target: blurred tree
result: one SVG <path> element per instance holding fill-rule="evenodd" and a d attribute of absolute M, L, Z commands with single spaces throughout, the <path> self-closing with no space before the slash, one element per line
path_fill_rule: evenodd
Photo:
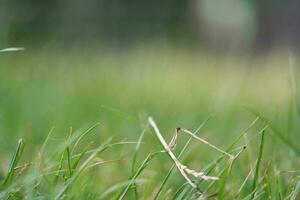
<path fill-rule="evenodd" d="M 101 41 L 121 43 L 129 41 L 134 41 L 138 39 L 162 37 L 169 38 L 176 37 L 185 33 L 187 29 L 188 14 L 187 3 L 179 0 L 166 0 L 159 2 L 143 0 L 73 0 L 57 1 L 45 0 L 41 1 L 37 0 L 29 0 L 25 1 L 17 0 L 7 0 L 2 2 L 10 12 L 11 21 L 6 22 L 10 24 L 9 31 L 9 41 L 17 41 L 22 43 L 27 41 L 43 41 L 52 38 L 62 41 L 75 43 L 79 42 L 101 40 Z"/>
<path fill-rule="evenodd" d="M 279 0 L 273 0 L 261 1 L 257 0 L 256 6 L 257 5 L 259 24 L 256 46 L 260 49 L 269 49 L 274 47 L 283 46 L 300 50 L 300 13 L 300 0 L 287 0 L 283 1 Z"/>
<path fill-rule="evenodd" d="M 155 38 L 171 40 L 185 39 L 194 42 L 198 40 L 210 47 L 226 50 L 234 48 L 239 49 L 245 47 L 251 47 L 255 40 L 258 48 L 282 45 L 300 46 L 300 13 L 300 0 L 245 1 L 235 0 L 191 0 L 187 1 L 173 0 L 154 1 L 144 0 L 66 0 L 62 1 L 54 0 L 0 0 L 0 45 L 15 44 L 28 46 L 39 43 L 48 43 L 54 40 L 61 44 L 94 43 L 98 40 L 102 44 L 128 44 Z"/>

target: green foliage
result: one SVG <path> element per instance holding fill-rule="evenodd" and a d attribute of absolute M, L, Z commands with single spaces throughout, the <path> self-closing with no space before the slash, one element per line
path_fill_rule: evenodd
<path fill-rule="evenodd" d="M 272 58 L 264 70 L 254 68 L 248 71 L 246 62 L 231 60 L 229 64 L 223 60 L 180 50 L 139 50 L 130 53 L 118 52 L 81 52 L 22 52 L 1 54 L 0 63 L 0 113 L 1 173 L 0 199 L 178 199 L 216 198 L 221 199 L 297 199 L 299 195 L 299 149 L 298 145 L 300 125 L 295 102 L 299 99 L 291 96 L 291 91 L 296 95 L 295 87 L 289 84 L 288 69 L 282 69 L 278 63 L 279 58 Z M 233 160 L 184 134 L 178 134 L 177 145 L 173 152 L 182 163 L 198 172 L 203 172 L 207 175 L 218 176 L 219 180 L 206 180 L 190 177 L 197 187 L 193 188 L 186 182 L 158 143 L 153 132 L 148 129 L 146 117 L 150 114 L 154 116 L 165 139 L 169 142 L 176 126 L 191 130 L 195 128 L 197 135 L 234 156 Z M 292 84 L 296 84 L 297 73 L 293 72 Z M 254 60 L 256 66 L 264 65 L 260 61 Z M 241 107 L 251 108 L 251 114 Z M 100 121 L 94 125 L 89 124 Z"/>

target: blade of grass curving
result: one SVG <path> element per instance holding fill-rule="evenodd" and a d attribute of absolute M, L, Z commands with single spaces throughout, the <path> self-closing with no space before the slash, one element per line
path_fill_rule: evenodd
<path fill-rule="evenodd" d="M 142 133 L 141 133 L 137 143 L 135 147 L 134 155 L 133 155 L 131 167 L 131 173 L 130 177 L 132 177 L 133 176 L 135 172 L 135 168 L 137 157 L 140 147 L 142 141 L 145 133 L 147 129 L 148 125 L 148 123 L 144 129 L 143 129 Z M 132 187 L 133 191 L 134 189 L 135 199 L 138 199 L 137 186 L 134 182 Z"/>
<path fill-rule="evenodd" d="M 15 172 L 15 168 L 19 161 L 22 155 L 24 147 L 24 144 L 23 139 L 19 139 L 17 147 L 15 152 L 14 153 L 9 166 L 8 172 L 2 184 L 4 186 L 8 184 L 12 181 Z"/>
<path fill-rule="evenodd" d="M 255 188 L 254 192 L 253 190 L 252 192 L 242 199 L 240 200 L 253 200 L 252 197 L 252 195 L 258 191 L 258 188 Z"/>
<path fill-rule="evenodd" d="M 124 199 L 124 198 L 132 185 L 135 181 L 136 179 L 149 164 L 152 159 L 157 155 L 162 152 L 165 153 L 165 151 L 159 151 L 151 153 L 144 159 L 144 160 L 140 166 L 137 170 L 133 177 L 131 179 L 129 183 L 124 189 L 120 195 L 119 195 L 117 199 L 120 200 Z"/>
<path fill-rule="evenodd" d="M 219 192 L 212 195 L 214 196 L 218 194 L 220 200 L 221 198 L 222 200 L 226 182 L 229 176 L 233 163 L 246 148 L 246 146 L 243 146 L 239 147 L 235 150 L 232 149 L 241 137 L 241 136 L 245 135 L 250 128 L 251 127 L 252 127 L 257 120 L 257 117 L 248 127 L 242 133 L 226 150 L 226 152 L 230 152 L 232 150 L 234 151 L 239 150 L 237 154 L 231 158 L 229 160 L 229 165 L 228 165 L 223 169 L 221 171 L 217 176 L 217 177 L 221 177 L 221 181 L 219 181 L 220 185 L 220 187 Z M 219 163 L 225 158 L 225 155 L 224 154 L 212 162 L 203 169 L 201 171 L 205 172 L 206 174 L 210 174 L 211 172 L 217 165 Z M 217 183 L 216 181 L 212 181 L 208 186 L 203 193 L 204 194 L 206 194 L 212 186 L 216 184 Z M 203 181 L 204 180 L 198 180 L 196 181 L 198 188 Z M 264 130 L 265 128 L 261 129 Z"/>
<path fill-rule="evenodd" d="M 261 136 L 261 140 L 259 150 L 258 158 L 256 164 L 254 178 L 252 185 L 252 191 L 254 191 L 256 189 L 259 176 L 259 172 L 262 158 L 264 147 L 265 130 L 264 130 Z M 252 192 L 251 198 L 252 200 L 255 196 L 255 191 L 253 194 Z"/>
<path fill-rule="evenodd" d="M 65 151 L 66 150 L 62 151 L 60 158 L 60 159 L 57 171 L 55 178 L 55 182 L 57 182 L 61 171 L 63 166 L 64 161 L 64 157 Z"/>
<path fill-rule="evenodd" d="M 67 157 L 67 161 L 69 173 L 69 177 L 71 177 L 73 173 L 73 170 L 71 160 L 72 155 L 71 154 L 70 149 L 70 145 L 71 144 L 67 145 L 66 150 Z M 70 126 L 68 137 L 68 139 L 69 141 L 72 135 L 72 131 L 73 133 L 72 128 L 72 126 Z"/>
<path fill-rule="evenodd" d="M 71 151 L 70 151 L 72 156 L 73 155 L 76 147 L 78 146 L 80 142 L 83 138 L 86 135 L 97 127 L 100 123 L 97 123 L 92 126 L 86 129 L 81 129 L 74 131 L 71 137 L 67 140 L 66 140 L 60 144 L 59 144 L 55 150 L 55 151 L 50 152 L 52 153 L 52 157 L 54 158 L 63 151 L 65 151 L 67 146 L 72 146 L 72 144 L 74 144 Z M 62 140 L 64 140 L 63 138 Z"/>
<path fill-rule="evenodd" d="M 242 131 L 242 133 L 238 136 L 236 140 L 227 147 L 225 151 L 228 152 L 232 151 L 235 144 L 237 144 L 240 139 L 245 135 L 247 134 L 251 127 L 253 127 L 256 122 L 258 121 L 259 117 L 258 117 L 253 121 L 252 121 L 248 127 Z M 202 170 L 208 174 L 212 173 L 211 172 L 217 164 L 221 162 L 225 156 L 226 155 L 223 155 L 213 161 L 205 168 Z M 199 185 L 202 181 L 203 180 L 199 180 Z M 243 146 L 242 146 L 243 149 L 247 147 Z M 237 155 L 239 155 L 238 153 Z"/>
<path fill-rule="evenodd" d="M 257 116 L 264 122 L 269 125 L 270 128 L 274 134 L 276 136 L 285 144 L 292 150 L 298 155 L 296 156 L 300 156 L 300 150 L 299 146 L 294 143 L 291 139 L 287 137 L 277 128 L 268 120 L 264 117 L 256 112 L 248 108 L 245 109 L 254 115 Z"/>
<path fill-rule="evenodd" d="M 86 167 L 86 169 L 93 168 L 97 166 L 103 165 L 104 164 L 117 162 L 123 160 L 121 159 L 114 159 L 116 160 L 112 160 L 100 161 L 96 162 Z"/>
<path fill-rule="evenodd" d="M 227 147 L 225 151 L 228 152 L 232 151 L 235 144 L 237 144 L 240 139 L 247 134 L 251 127 L 253 127 L 255 123 L 256 123 L 259 118 L 258 117 L 253 121 L 252 121 L 248 127 L 242 131 L 242 133 L 238 136 L 236 140 Z M 225 155 L 220 156 L 220 157 L 213 161 L 205 168 L 203 170 L 205 173 L 210 174 L 211 172 L 217 165 L 219 163 L 225 158 Z M 241 151 L 235 156 L 235 160 L 239 154 L 246 148 L 246 146 L 242 146 L 242 151 Z M 202 183 L 202 180 L 199 180 L 197 184 L 199 184 L 198 185 Z M 209 188 L 216 182 L 212 182 L 208 188 Z M 221 175 L 221 174 L 222 173 L 218 174 Z M 262 130 L 264 130 L 263 128 Z"/>
<path fill-rule="evenodd" d="M 222 173 L 220 180 L 220 187 L 218 193 L 218 199 L 220 199 L 220 200 L 224 198 L 225 186 L 227 182 L 229 176 L 233 165 L 235 160 L 238 158 L 245 149 L 245 148 L 241 147 L 243 148 L 234 156 L 234 159 L 229 159 L 228 162 L 229 162 L 228 165 L 227 165 Z"/>
<path fill-rule="evenodd" d="M 103 192 L 99 198 L 100 199 L 107 199 L 107 196 L 110 195 L 110 194 L 115 192 L 120 189 L 125 187 L 129 184 L 131 180 L 127 181 L 119 183 L 118 183 L 110 187 L 104 192 Z M 135 182 L 137 184 L 142 184 L 146 182 L 146 180 L 144 179 L 136 179 Z"/>
<path fill-rule="evenodd" d="M 220 177 L 220 186 L 218 190 L 219 191 L 218 194 L 218 199 L 220 200 L 224 199 L 224 196 L 225 186 L 227 182 L 227 180 L 229 176 L 230 172 L 232 168 L 233 162 L 234 161 L 230 159 L 228 162 L 229 162 L 224 169 L 219 177 Z"/>
<path fill-rule="evenodd" d="M 144 129 L 140 135 L 140 136 L 137 143 L 135 147 L 134 155 L 133 156 L 131 168 L 133 170 L 130 172 L 134 173 L 135 169 L 136 159 L 137 161 L 137 155 L 140 148 L 140 146 L 142 142 L 144 135 L 147 129 L 147 127 L 145 128 Z"/>
<path fill-rule="evenodd" d="M 63 164 L 65 159 L 65 154 L 68 154 L 66 155 L 67 159 L 67 162 L 69 174 L 70 177 L 72 173 L 72 171 L 71 158 L 69 144 L 70 146 L 70 142 L 69 141 L 72 135 L 71 133 L 72 129 L 70 127 L 67 139 L 66 146 L 62 152 L 61 154 L 59 163 L 56 176 L 55 178 L 55 182 L 57 182 L 61 171 L 62 171 Z"/>
<path fill-rule="evenodd" d="M 262 191 L 256 195 L 255 196 L 252 200 L 261 199 L 260 197 L 264 194 L 265 194 L 265 191 Z"/>
<path fill-rule="evenodd" d="M 184 198 L 188 192 L 192 189 L 187 182 L 186 182 L 182 184 L 176 191 L 172 199 L 180 200 Z"/>
<path fill-rule="evenodd" d="M 89 133 L 101 124 L 99 123 L 94 124 L 92 127 L 89 128 L 79 136 L 74 145 L 71 151 L 71 154 L 73 154 L 75 149 L 81 140 Z"/>
<path fill-rule="evenodd" d="M 240 149 L 235 155 L 233 160 L 228 160 L 229 164 L 227 166 L 225 163 L 225 167 L 219 172 L 217 176 L 220 177 L 221 177 L 220 180 L 219 184 L 220 184 L 219 190 L 217 193 L 217 194 L 220 200 L 221 198 L 222 200 L 223 196 L 225 185 L 229 176 L 229 174 L 231 170 L 233 163 L 241 154 L 245 149 L 245 146 L 242 147 L 238 149 Z M 204 194 L 208 193 L 208 191 L 218 182 L 211 182 L 208 186 L 204 191 Z M 217 164 L 221 162 L 221 160 L 225 157 L 223 154 L 223 157 L 221 157 L 214 163 L 215 164 L 210 166 L 210 170 L 212 170 Z"/>
<path fill-rule="evenodd" d="M 110 139 L 109 139 L 100 146 L 94 150 L 94 152 L 83 162 L 79 168 L 73 175 L 70 179 L 68 179 L 67 183 L 60 189 L 55 198 L 55 200 L 61 199 L 61 198 L 64 194 L 66 191 L 70 186 L 78 177 L 82 172 L 83 171 L 87 168 L 89 164 L 97 155 L 99 153 L 105 150 L 107 146 Z"/>
<path fill-rule="evenodd" d="M 87 152 L 91 144 L 93 144 L 93 142 L 90 142 L 92 143 L 88 143 L 90 144 L 86 146 L 80 154 L 76 161 L 75 161 L 72 166 L 73 172 L 75 170 L 81 160 Z M 72 159 L 74 157 L 72 154 Z"/>
<path fill-rule="evenodd" d="M 235 196 L 236 198 L 240 198 L 240 195 L 242 191 L 246 184 L 253 172 L 253 169 L 250 169 L 250 170 L 246 177 L 239 188 Z"/>
<path fill-rule="evenodd" d="M 157 193 L 156 194 L 154 198 L 154 200 L 157 200 L 159 197 L 162 191 L 162 190 L 166 184 L 166 183 L 171 175 L 171 174 L 176 166 L 174 163 L 172 166 L 165 177 L 159 188 Z M 214 115 L 209 115 L 199 126 L 195 131 L 194 134 L 196 135 L 204 126 L 212 117 Z M 186 143 L 185 144 L 183 148 L 180 152 L 178 156 L 178 160 L 181 157 L 186 150 L 188 146 L 192 139 L 192 136 L 190 136 L 190 137 Z"/>
<path fill-rule="evenodd" d="M 247 144 L 249 145 L 251 143 L 259 136 L 261 136 L 269 127 L 269 125 L 265 125 L 256 135 L 249 139 L 248 140 Z"/>
<path fill-rule="evenodd" d="M 299 179 L 293 191 L 292 191 L 290 200 L 296 200 L 299 194 L 300 190 L 300 179 Z"/>
<path fill-rule="evenodd" d="M 228 147 L 226 151 L 230 151 L 234 146 L 234 145 L 238 143 L 238 142 L 243 136 L 247 134 L 250 129 L 251 128 L 252 128 L 259 119 L 258 115 L 254 120 L 255 121 L 252 121 L 248 127 L 242 132 L 243 133 L 238 136 L 240 137 L 237 137 L 235 141 Z"/>
<path fill-rule="evenodd" d="M 103 151 L 108 149 L 119 145 L 132 144 L 136 144 L 136 142 L 117 142 L 119 143 L 115 143 L 107 145 L 106 146 Z M 71 158 L 73 159 L 81 157 L 83 153 L 85 155 L 93 153 L 97 148 L 93 148 L 95 149 L 91 149 L 84 152 L 79 153 L 75 155 L 74 156 L 73 154 Z M 51 165 L 46 168 L 45 171 L 50 170 L 56 167 L 58 168 L 60 168 L 58 167 L 62 165 L 61 163 L 63 162 L 59 162 L 58 164 Z M 111 141 L 112 140 L 112 136 L 111 138 L 108 138 L 110 139 L 106 141 L 103 143 L 108 143 L 107 141 Z M 59 170 L 55 170 L 56 172 L 63 171 L 58 169 Z M 64 157 L 64 153 L 63 154 L 62 152 L 61 157 Z M 65 158 L 61 159 L 61 160 L 65 160 L 63 159 Z"/>
<path fill-rule="evenodd" d="M 281 172 L 276 172 L 275 175 L 276 190 L 278 200 L 279 199 L 283 199 L 282 190 L 281 186 L 279 173 Z"/>
<path fill-rule="evenodd" d="M 40 158 L 40 160 L 44 152 L 46 146 L 49 140 L 49 139 L 55 128 L 54 126 L 53 126 L 48 133 L 46 139 L 44 141 L 38 154 Z"/>
<path fill-rule="evenodd" d="M 173 199 L 180 200 L 188 199 L 188 196 L 193 189 L 193 187 L 192 189 L 189 185 L 185 185 L 185 186 L 182 190 L 182 191 L 176 194 L 175 192 L 175 196 L 176 195 Z"/>
<path fill-rule="evenodd" d="M 122 141 L 124 142 L 111 143 L 113 144 L 106 145 L 105 150 L 109 148 L 111 148 L 119 145 L 132 144 L 136 144 L 136 142 L 130 142 Z M 81 153 L 73 155 L 72 154 L 72 159 L 79 158 L 81 156 L 82 152 Z M 84 153 L 85 155 L 88 154 L 93 153 L 95 149 L 91 149 L 89 150 L 88 150 Z M 109 138 L 109 141 L 113 140 L 111 139 L 113 138 Z M 104 142 L 107 143 L 108 139 L 107 141 Z M 94 142 L 89 143 L 91 144 Z"/>

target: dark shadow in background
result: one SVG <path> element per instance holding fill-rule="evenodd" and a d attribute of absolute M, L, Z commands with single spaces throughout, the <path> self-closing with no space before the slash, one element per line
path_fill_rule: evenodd
<path fill-rule="evenodd" d="M 55 0 L 0 0 L 0 43 L 2 47 L 18 45 L 25 46 L 32 46 L 53 43 L 61 46 L 72 47 L 83 45 L 96 45 L 119 46 L 130 46 L 134 44 L 154 40 L 166 40 L 172 43 L 182 43 L 192 46 L 197 46 L 227 51 L 234 42 L 234 49 L 243 49 L 246 45 L 248 49 L 260 49 L 264 50 L 279 46 L 290 46 L 296 49 L 300 47 L 300 0 L 279 0 L 255 1 L 247 2 L 248 6 L 242 5 L 243 1 L 228 0 L 226 5 L 223 0 L 191 0 L 187 1 L 175 0 L 152 1 L 146 0 L 67 0 L 63 1 Z M 247 16 L 253 18 L 249 30 L 245 31 L 245 24 L 249 23 L 247 17 L 233 28 L 225 26 L 232 24 L 229 18 L 233 21 L 240 19 L 242 14 L 249 11 L 254 14 Z M 209 19 L 209 13 L 213 13 L 216 19 Z M 250 32 L 252 34 L 249 40 L 244 36 Z M 237 39 L 237 35 L 242 38 Z"/>

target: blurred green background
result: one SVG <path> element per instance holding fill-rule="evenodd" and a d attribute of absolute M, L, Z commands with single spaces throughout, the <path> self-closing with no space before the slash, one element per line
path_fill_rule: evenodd
<path fill-rule="evenodd" d="M 0 145 L 1 167 L 7 166 L 12 151 L 18 138 L 24 138 L 26 142 L 25 157 L 29 158 L 41 145 L 50 129 L 55 126 L 54 135 L 51 140 L 54 150 L 56 142 L 65 140 L 70 125 L 75 130 L 86 128 L 97 122 L 101 123 L 93 139 L 98 144 L 113 135 L 116 142 L 125 138 L 129 141 L 136 141 L 145 126 L 149 115 L 153 115 L 168 140 L 171 138 L 174 130 L 178 125 L 194 131 L 207 116 L 214 115 L 200 135 L 224 150 L 256 117 L 246 109 L 251 108 L 264 116 L 287 137 L 295 141 L 299 140 L 300 123 L 296 113 L 297 96 L 292 92 L 291 75 L 297 77 L 297 57 L 300 40 L 300 1 L 294 0 L 283 1 L 191 0 L 187 1 L 169 0 L 160 1 L 132 0 L 67 0 L 63 1 L 47 0 L 0 0 L 0 50 L 9 47 L 25 47 L 26 51 L 0 53 Z M 267 134 L 267 161 L 276 160 L 277 169 L 294 169 L 299 163 L 295 154 L 272 134 Z M 184 162 L 193 166 L 203 166 L 216 157 L 208 147 L 194 143 Z M 109 185 L 115 182 L 126 179 L 129 169 L 118 170 L 130 165 L 128 160 L 98 171 L 101 180 L 113 173 L 114 177 L 107 180 Z M 160 148 L 156 138 L 148 131 L 145 137 L 142 153 L 154 151 Z M 127 146 L 112 150 L 107 158 L 129 155 L 132 149 Z M 150 178 L 158 170 L 165 172 L 171 163 L 165 163 L 154 167 L 145 174 Z M 250 131 L 249 138 L 255 137 L 263 123 L 259 123 Z M 243 175 L 247 175 L 249 165 L 242 165 L 239 169 Z M 253 147 L 249 152 L 256 152 L 258 145 L 255 140 Z M 159 181 L 162 175 L 158 173 L 151 181 Z M 254 163 L 256 159 L 250 156 L 248 163 Z M 291 64 L 294 70 L 291 74 Z"/>
<path fill-rule="evenodd" d="M 58 132 L 65 132 L 69 126 L 82 127 L 99 121 L 104 123 L 106 135 L 116 135 L 120 138 L 127 137 L 134 139 L 140 132 L 147 116 L 153 115 L 164 122 L 163 127 L 171 129 L 177 126 L 195 127 L 202 119 L 215 112 L 217 119 L 210 129 L 222 141 L 229 133 L 238 130 L 253 117 L 243 107 L 252 107 L 281 120 L 280 126 L 289 126 L 284 123 L 285 111 L 290 106 L 291 92 L 289 88 L 288 68 L 289 62 L 287 49 L 297 56 L 299 22 L 298 1 L 225 1 L 218 0 L 186 1 L 121 1 L 117 0 L 35 1 L 1 0 L 0 48 L 20 46 L 27 48 L 21 52 L 9 52 L 0 55 L 0 141 L 4 151 L 10 151 L 18 137 L 25 137 L 34 144 L 39 144 L 51 127 L 55 126 Z"/>
<path fill-rule="evenodd" d="M 18 137 L 24 137 L 33 144 L 39 144 L 53 125 L 63 138 L 69 127 L 80 128 L 98 122 L 103 123 L 104 128 L 101 132 L 101 137 L 114 135 L 120 139 L 125 138 L 136 139 L 146 122 L 146 116 L 152 115 L 162 122 L 162 126 L 167 129 L 166 134 L 172 134 L 175 127 L 180 126 L 196 128 L 199 123 L 211 114 L 216 116 L 208 130 L 216 136 L 215 140 L 229 139 L 231 133 L 233 138 L 238 132 L 256 117 L 244 108 L 251 108 L 274 119 L 275 123 L 287 130 L 289 125 L 285 121 L 289 120 L 290 106 L 294 107 L 291 88 L 289 82 L 288 55 L 282 54 L 262 59 L 249 60 L 244 58 L 213 56 L 204 52 L 170 48 L 160 49 L 148 46 L 124 51 L 84 51 L 80 49 L 66 52 L 58 50 L 34 52 L 26 51 L 1 55 L 0 87 L 1 95 L 0 101 L 1 109 L 1 141 L 4 151 L 9 150 Z"/>

